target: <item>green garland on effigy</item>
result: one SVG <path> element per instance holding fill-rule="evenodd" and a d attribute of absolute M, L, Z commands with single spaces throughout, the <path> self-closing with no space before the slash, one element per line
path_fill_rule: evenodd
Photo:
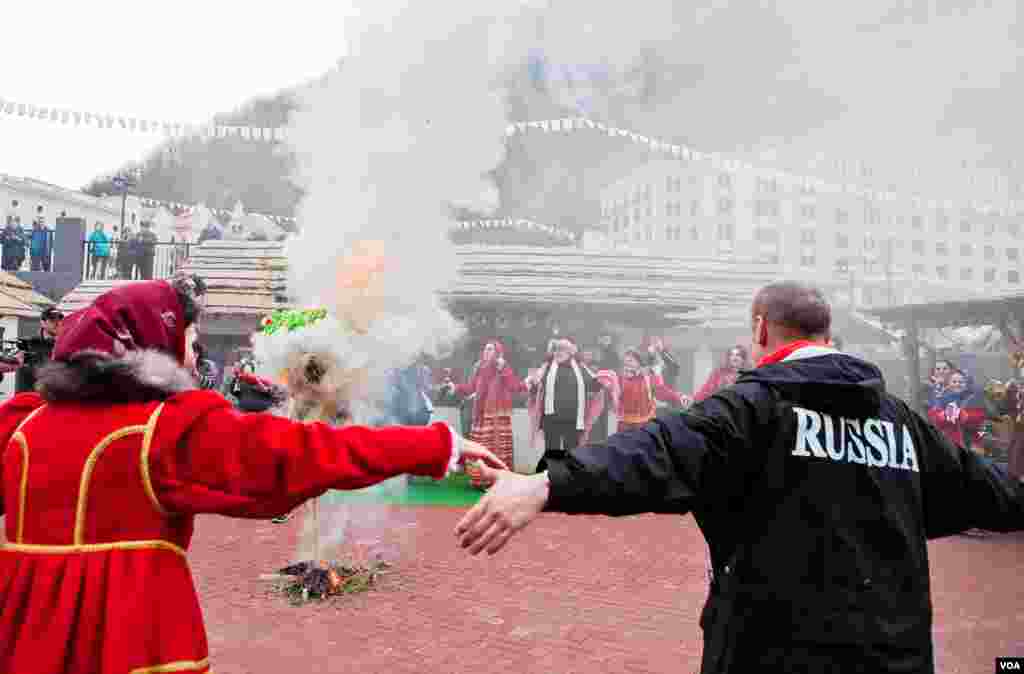
<path fill-rule="evenodd" d="M 299 329 L 310 326 L 327 317 L 327 309 L 308 309 L 302 310 L 282 309 L 276 311 L 272 314 L 264 317 L 261 322 L 262 331 L 264 335 L 271 336 L 283 327 L 288 333 Z"/>

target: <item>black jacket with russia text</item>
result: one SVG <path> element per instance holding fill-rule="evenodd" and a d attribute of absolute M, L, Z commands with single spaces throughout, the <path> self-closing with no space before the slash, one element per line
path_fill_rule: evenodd
<path fill-rule="evenodd" d="M 687 411 L 662 414 L 646 426 L 614 435 L 607 443 L 578 448 L 564 460 L 549 462 L 549 511 L 630 515 L 643 512 L 693 513 L 709 545 L 715 577 L 700 623 L 705 632 L 702 674 L 748 671 L 811 672 L 891 672 L 930 674 L 934 671 L 931 631 L 932 620 L 927 540 L 975 528 L 1004 531 L 1024 529 L 1024 486 L 982 458 L 954 445 L 900 399 L 886 393 L 878 368 L 848 355 L 811 348 L 797 351 L 784 361 L 745 372 L 735 384 Z"/>

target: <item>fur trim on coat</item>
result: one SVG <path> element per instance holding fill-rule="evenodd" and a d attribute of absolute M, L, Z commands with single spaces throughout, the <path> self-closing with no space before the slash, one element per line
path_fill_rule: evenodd
<path fill-rule="evenodd" d="M 178 393 L 199 388 L 193 375 L 168 354 L 153 350 L 130 351 L 119 357 L 96 351 L 81 351 L 63 361 L 52 361 L 40 368 L 35 388 L 47 402 L 81 402 L 114 403 L 141 402 L 164 399 Z"/>

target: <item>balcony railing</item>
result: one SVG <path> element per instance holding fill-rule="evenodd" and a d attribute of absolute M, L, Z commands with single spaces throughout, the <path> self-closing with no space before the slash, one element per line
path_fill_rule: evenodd
<path fill-rule="evenodd" d="M 0 254 L 0 265 L 3 271 L 11 272 L 22 271 L 48 271 L 52 270 L 54 243 L 54 232 L 51 228 L 42 230 L 46 233 L 46 241 L 41 255 L 33 255 L 31 241 L 34 230 L 30 228 L 23 228 L 19 230 L 21 237 L 18 241 L 16 237 L 12 237 L 7 229 L 0 229 L 0 246 L 3 250 Z"/>
<path fill-rule="evenodd" d="M 116 240 L 105 244 L 83 242 L 83 263 L 82 267 L 84 280 L 145 280 L 169 278 L 188 259 L 191 243 L 141 243 Z"/>

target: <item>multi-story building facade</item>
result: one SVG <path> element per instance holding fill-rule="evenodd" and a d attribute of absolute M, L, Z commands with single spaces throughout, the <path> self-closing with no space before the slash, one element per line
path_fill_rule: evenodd
<path fill-rule="evenodd" d="M 651 161 L 603 190 L 601 201 L 604 233 L 615 246 L 665 255 L 752 258 L 776 267 L 780 276 L 808 279 L 849 295 L 851 288 L 857 305 L 876 306 L 950 297 L 1011 292 L 1021 289 L 1022 223 L 1024 215 L 991 215 L 955 203 L 933 209 L 914 199 L 878 201 L 849 192 L 817 188 L 814 181 L 782 181 L 774 170 L 723 170 L 706 161 L 663 160 Z"/>
<path fill-rule="evenodd" d="M 84 219 L 90 229 L 98 222 L 102 222 L 107 232 L 113 231 L 113 226 L 119 224 L 121 215 L 121 196 L 113 196 L 101 198 L 29 178 L 21 178 L 0 174 L 0 226 L 6 222 L 6 216 L 18 216 L 23 227 L 29 227 L 34 219 L 41 216 L 48 227 L 52 228 L 57 218 L 63 217 Z M 126 224 L 135 228 L 142 215 L 142 207 L 137 197 L 129 196 L 125 205 Z"/>

